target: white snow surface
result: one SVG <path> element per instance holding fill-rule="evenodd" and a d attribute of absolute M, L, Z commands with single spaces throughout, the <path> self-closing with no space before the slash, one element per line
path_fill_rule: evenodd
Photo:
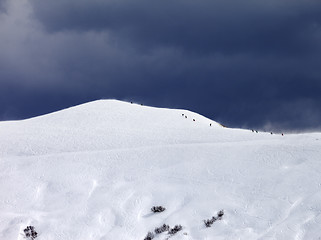
<path fill-rule="evenodd" d="M 176 239 L 193 240 L 247 239 L 321 239 L 321 133 L 287 134 L 254 133 L 250 130 L 230 129 L 198 114 L 185 110 L 155 108 L 113 100 L 99 100 L 35 118 L 18 121 L 0 122 L 0 240 L 25 240 L 23 229 L 32 224 L 38 233 L 36 240 L 143 240 L 148 232 L 165 223 L 172 226 L 182 224 L 183 230 L 174 235 L 164 233 L 155 235 L 155 240 Z M 222 220 L 218 220 L 209 228 L 205 227 L 203 220 L 212 218 L 222 208 L 225 213 Z M 151 213 L 151 207 L 161 205 L 167 209 L 161 213 Z"/>

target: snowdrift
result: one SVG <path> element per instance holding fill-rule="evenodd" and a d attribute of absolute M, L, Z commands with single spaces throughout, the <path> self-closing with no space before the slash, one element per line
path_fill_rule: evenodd
<path fill-rule="evenodd" d="M 172 236 L 166 232 L 154 235 L 156 239 L 320 239 L 321 209 L 321 133 L 282 135 L 254 132 L 247 130 L 224 128 L 219 124 L 198 114 L 186 110 L 160 109 L 112 100 L 101 100 L 81 105 L 50 114 L 22 121 L 0 122 L 0 239 L 25 239 L 24 230 L 27 226 L 34 226 L 38 233 L 37 240 L 75 239 L 79 240 L 144 239 L 149 231 L 166 224 L 170 226 L 181 225 L 183 229 Z M 224 210 L 224 216 L 207 228 L 203 221 L 217 215 L 218 210 Z M 152 206 L 164 206 L 166 210 L 160 213 L 151 213 Z"/>

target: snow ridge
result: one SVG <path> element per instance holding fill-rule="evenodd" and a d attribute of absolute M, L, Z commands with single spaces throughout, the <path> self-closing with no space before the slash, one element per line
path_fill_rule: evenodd
<path fill-rule="evenodd" d="M 144 239 L 148 232 L 164 224 L 171 226 L 182 225 L 182 230 L 172 235 L 164 232 L 155 235 L 155 239 L 247 239 L 317 239 L 321 237 L 319 230 L 321 218 L 321 164 L 320 133 L 281 135 L 265 133 L 257 133 L 247 130 L 225 128 L 216 122 L 187 110 L 155 108 L 113 100 L 99 100 L 46 115 L 21 121 L 0 122 L 0 223 L 0 239 L 24 239 L 23 230 L 28 226 L 34 226 L 38 234 L 37 239 L 55 240 L 84 239 Z M 224 210 L 224 217 L 207 228 L 203 220 L 216 215 L 219 210 Z M 151 213 L 151 206 L 163 206 L 167 209 L 160 213 Z"/>

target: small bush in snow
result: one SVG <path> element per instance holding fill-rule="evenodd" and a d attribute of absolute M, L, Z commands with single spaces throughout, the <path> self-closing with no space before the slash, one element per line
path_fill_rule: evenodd
<path fill-rule="evenodd" d="M 158 212 L 162 212 L 166 210 L 167 209 L 161 206 L 153 206 L 151 209 L 151 211 L 155 213 Z"/>
<path fill-rule="evenodd" d="M 169 230 L 170 227 L 168 225 L 164 224 L 160 227 L 154 229 L 156 230 L 154 230 L 156 234 L 159 234 Z"/>
<path fill-rule="evenodd" d="M 143 239 L 146 240 L 152 240 L 154 238 L 154 234 L 152 232 L 148 232 L 147 236 Z"/>
<path fill-rule="evenodd" d="M 220 210 L 217 214 L 218 218 L 218 220 L 221 220 L 224 214 L 224 210 Z"/>
<path fill-rule="evenodd" d="M 27 226 L 24 230 L 25 236 L 27 239 L 34 240 L 37 236 L 38 234 L 35 230 L 33 226 Z"/>
<path fill-rule="evenodd" d="M 175 225 L 174 228 L 170 229 L 168 233 L 172 235 L 177 233 L 177 232 L 182 230 L 182 226 L 180 225 Z"/>
<path fill-rule="evenodd" d="M 204 220 L 205 226 L 207 227 L 211 227 L 211 225 L 217 220 L 214 216 L 210 219 Z"/>
<path fill-rule="evenodd" d="M 210 219 L 204 220 L 205 226 L 207 227 L 211 227 L 212 224 L 217 220 L 221 220 L 224 214 L 224 212 L 225 211 L 221 210 L 217 213 L 217 215 L 215 218 L 214 216 Z"/>

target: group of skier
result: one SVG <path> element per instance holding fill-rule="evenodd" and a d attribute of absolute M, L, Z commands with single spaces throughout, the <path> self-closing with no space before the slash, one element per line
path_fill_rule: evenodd
<path fill-rule="evenodd" d="M 258 131 L 256 130 L 251 129 L 253 130 L 250 131 L 258 133 Z M 271 135 L 273 135 L 273 132 L 270 132 Z M 285 136 L 283 135 L 285 134 L 281 133 L 282 136 Z"/>

